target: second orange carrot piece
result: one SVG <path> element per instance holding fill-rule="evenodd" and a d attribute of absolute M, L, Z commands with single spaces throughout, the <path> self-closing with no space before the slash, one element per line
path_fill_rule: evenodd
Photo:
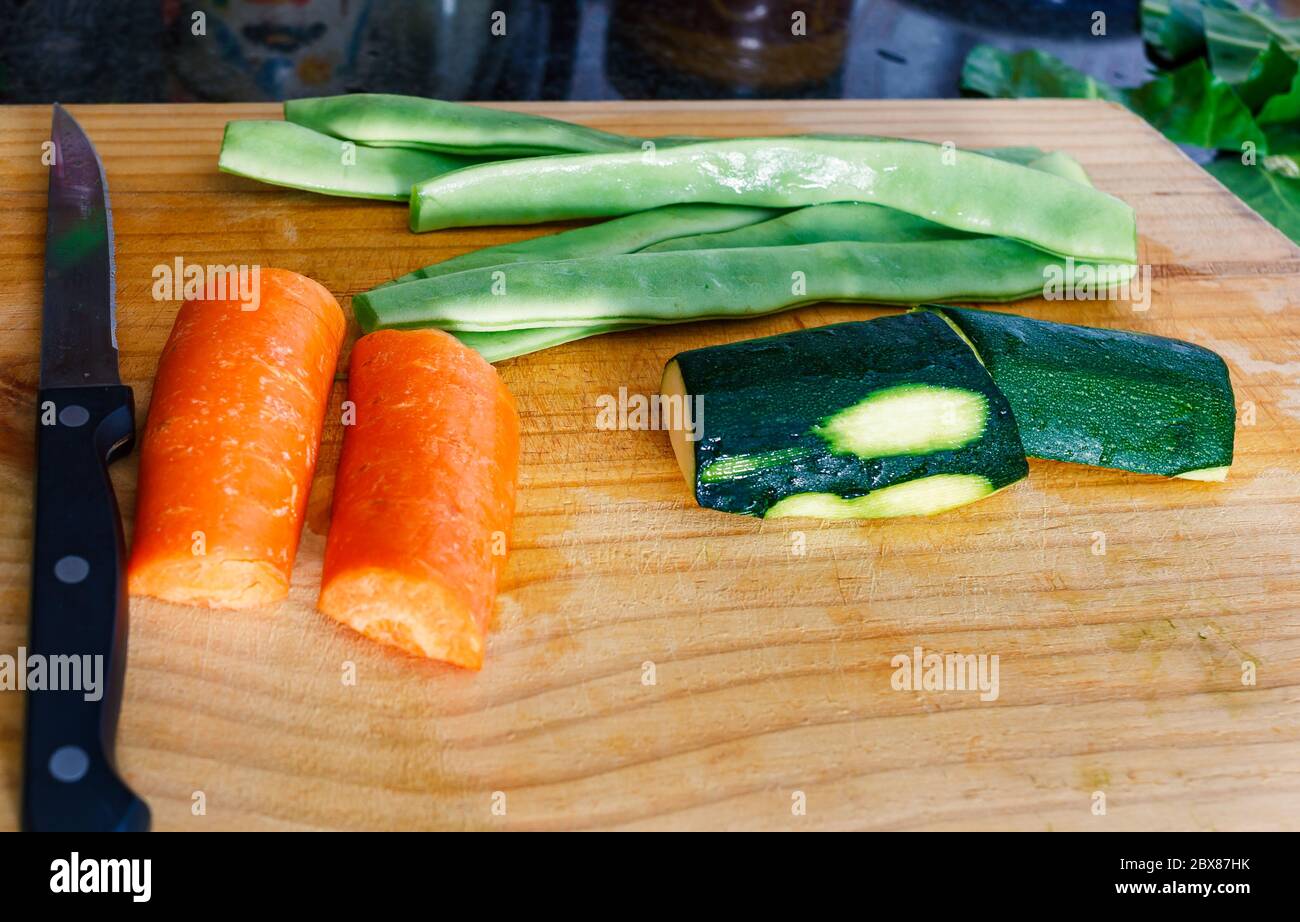
<path fill-rule="evenodd" d="M 494 368 L 474 351 L 440 330 L 382 331 L 360 338 L 351 354 L 347 412 L 356 416 L 345 429 L 326 550 L 319 609 L 366 635 L 409 652 L 475 669 L 482 667 L 486 629 L 505 562 L 512 527 L 519 456 L 519 425 L 515 402 Z"/>

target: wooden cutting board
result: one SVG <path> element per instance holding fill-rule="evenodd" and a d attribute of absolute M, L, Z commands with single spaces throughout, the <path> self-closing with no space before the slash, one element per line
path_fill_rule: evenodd
<path fill-rule="evenodd" d="M 520 404 L 524 435 L 517 536 L 483 673 L 467 673 L 381 648 L 314 613 L 347 365 L 341 366 L 290 601 L 273 610 L 229 613 L 132 600 L 129 671 L 117 751 L 124 776 L 152 804 L 156 829 L 309 828 L 841 828 L 1206 829 L 1300 826 L 1300 252 L 1146 125 L 1116 105 L 1055 101 L 533 104 L 510 107 L 642 135 L 846 132 L 910 136 L 965 146 L 1032 145 L 1070 152 L 1101 187 L 1134 205 L 1155 292 L 1146 313 L 1120 302 L 1022 302 L 1016 309 L 1038 317 L 1176 335 L 1217 350 L 1229 361 L 1240 412 L 1236 461 L 1227 484 L 1194 483 L 1033 461 L 1029 480 L 979 504 L 934 518 L 846 524 L 730 517 L 693 506 L 662 432 L 598 430 L 600 396 L 654 392 L 665 360 L 682 349 L 880 314 L 864 307 L 815 307 L 764 319 L 603 336 L 500 365 Z M 122 373 L 145 417 L 153 373 L 178 305 L 152 300 L 153 267 L 174 261 L 286 267 L 319 279 L 347 306 L 350 295 L 417 267 L 538 229 L 477 229 L 410 235 L 402 207 L 314 196 L 220 175 L 214 166 L 224 122 L 278 115 L 269 105 L 80 106 L 74 109 L 106 163 L 115 215 Z M 0 624 L 0 655 L 26 643 L 34 413 L 47 175 L 40 158 L 49 108 L 0 108 Z M 963 691 L 894 690 L 892 658 L 921 651 L 998 656 L 998 697 Z M 17 691 L 0 693 L 0 828 L 16 826 L 23 700 Z M 129 530 L 135 483 L 134 457 L 113 469 Z"/>

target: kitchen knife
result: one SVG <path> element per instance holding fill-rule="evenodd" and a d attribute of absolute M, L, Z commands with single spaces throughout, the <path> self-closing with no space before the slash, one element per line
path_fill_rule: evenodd
<path fill-rule="evenodd" d="M 43 657 L 46 667 L 46 688 L 28 691 L 22 811 L 24 829 L 38 831 L 125 831 L 149 829 L 150 809 L 121 780 L 114 765 L 114 743 L 126 661 L 127 616 L 123 531 L 107 465 L 131 450 L 134 437 L 133 394 L 119 379 L 114 305 L 115 289 L 112 223 L 104 171 L 94 147 L 71 115 L 55 103 L 52 124 L 40 373 L 37 413 L 35 515 L 29 658 Z"/>

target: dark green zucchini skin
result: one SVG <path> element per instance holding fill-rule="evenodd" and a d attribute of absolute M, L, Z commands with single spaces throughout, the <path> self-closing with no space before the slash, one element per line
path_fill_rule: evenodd
<path fill-rule="evenodd" d="M 685 352 L 676 356 L 687 394 L 703 397 L 702 437 L 695 443 L 695 496 L 701 507 L 760 516 L 781 499 L 799 493 L 829 493 L 848 498 L 930 475 L 956 473 L 982 475 L 997 490 L 1027 476 L 1028 466 L 1009 404 L 967 346 L 941 318 L 925 313 L 909 313 L 861 322 L 849 322 Z M 984 435 L 961 449 L 869 459 L 835 452 L 812 430 L 820 421 L 886 388 L 912 384 L 965 389 L 985 396 L 989 409 Z M 722 457 L 795 448 L 808 450 L 798 459 L 728 480 L 707 483 L 701 476 L 709 464 Z"/>
<path fill-rule="evenodd" d="M 928 306 L 948 317 L 967 337 L 1013 408 L 1026 452 L 1035 457 L 1168 476 L 1230 465 L 1234 454 L 1235 402 L 1226 364 L 1216 353 L 1191 343 L 1146 334 L 1055 323 L 1009 314 L 961 308 Z"/>

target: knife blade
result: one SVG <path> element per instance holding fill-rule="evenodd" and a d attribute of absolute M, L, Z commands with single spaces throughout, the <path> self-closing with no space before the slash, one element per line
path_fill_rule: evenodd
<path fill-rule="evenodd" d="M 37 405 L 35 518 L 28 662 L 45 664 L 45 680 L 27 691 L 22 810 L 24 829 L 38 831 L 146 831 L 150 818 L 148 806 L 127 787 L 116 770 L 114 750 L 126 658 L 127 618 L 122 524 L 107 466 L 131 450 L 134 437 L 133 394 L 120 383 L 115 323 L 115 274 L 111 213 L 104 170 L 93 145 L 72 116 L 55 103 L 52 120 L 53 162 L 50 166 L 40 377 Z"/>
<path fill-rule="evenodd" d="M 50 172 L 47 218 L 44 302 L 42 322 L 40 382 L 42 387 L 119 383 L 115 306 L 115 267 L 111 209 L 103 167 L 93 146 L 72 116 L 55 104 L 51 138 L 56 156 Z"/>

